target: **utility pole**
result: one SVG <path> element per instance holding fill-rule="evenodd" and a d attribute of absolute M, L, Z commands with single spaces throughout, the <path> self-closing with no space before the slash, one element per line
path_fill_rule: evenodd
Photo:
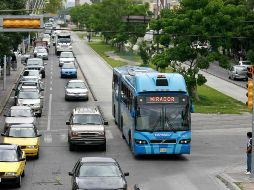
<path fill-rule="evenodd" d="M 6 54 L 4 57 L 4 65 L 3 70 L 4 68 L 3 73 L 3 90 L 7 89 L 6 88 Z"/>

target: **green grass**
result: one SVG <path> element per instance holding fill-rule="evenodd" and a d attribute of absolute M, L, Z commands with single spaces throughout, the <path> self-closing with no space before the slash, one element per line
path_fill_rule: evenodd
<path fill-rule="evenodd" d="M 88 43 L 90 47 L 98 53 L 107 63 L 113 67 L 117 67 L 121 66 L 126 65 L 126 63 L 116 60 L 109 58 L 105 53 L 105 52 L 110 51 L 114 51 L 115 49 L 113 47 L 102 42 L 90 42 Z"/>
<path fill-rule="evenodd" d="M 216 90 L 205 85 L 198 87 L 198 93 L 200 98 L 200 102 L 195 101 L 193 102 L 195 110 L 195 113 L 206 113 L 227 114 L 239 114 L 244 112 L 248 112 L 247 106 L 244 104 Z M 88 43 L 98 54 L 106 60 L 108 64 L 114 67 L 122 66 L 127 64 L 120 61 L 117 61 L 110 58 L 105 54 L 105 52 L 110 51 L 115 51 L 115 48 L 102 42 L 91 42 L 89 43 Z M 170 72 L 170 68 L 167 68 L 166 72 Z M 154 66 L 150 65 L 148 65 L 152 67 Z"/>
<path fill-rule="evenodd" d="M 216 90 L 205 85 L 201 85 L 203 86 L 198 87 L 198 93 L 200 98 L 200 102 L 195 101 L 193 102 L 196 114 L 197 113 L 210 113 L 229 114 L 237 114 L 245 112 L 248 112 L 247 106 L 241 102 L 238 101 Z"/>
<path fill-rule="evenodd" d="M 142 63 L 142 60 L 139 55 L 135 54 L 131 52 L 117 52 L 116 55 L 120 56 L 122 58 L 130 61 L 134 61 L 137 62 Z"/>

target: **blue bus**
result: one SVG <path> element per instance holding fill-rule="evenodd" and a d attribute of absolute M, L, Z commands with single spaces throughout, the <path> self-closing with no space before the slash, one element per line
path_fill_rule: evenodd
<path fill-rule="evenodd" d="M 185 81 L 182 75 L 175 73 L 160 73 L 150 68 L 134 66 L 124 66 L 113 69 L 112 96 L 112 113 L 116 123 L 119 127 L 122 133 L 122 137 L 126 140 L 134 155 L 159 154 L 190 154 L 191 142 L 191 107 L 190 100 Z"/>

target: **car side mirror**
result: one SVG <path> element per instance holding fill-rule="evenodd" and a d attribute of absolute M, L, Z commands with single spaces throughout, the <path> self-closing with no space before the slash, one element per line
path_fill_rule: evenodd
<path fill-rule="evenodd" d="M 37 134 L 37 137 L 41 137 L 43 135 L 41 134 Z"/>
<path fill-rule="evenodd" d="M 23 158 L 19 159 L 19 161 L 25 161 L 26 159 L 27 158 Z"/>
<path fill-rule="evenodd" d="M 6 136 L 5 133 L 1 133 L 1 136 Z"/>
<path fill-rule="evenodd" d="M 104 121 L 104 125 L 108 125 L 108 121 Z"/>
<path fill-rule="evenodd" d="M 40 91 L 44 91 L 43 87 L 42 89 L 41 87 Z"/>
<path fill-rule="evenodd" d="M 66 121 L 66 125 L 70 125 L 70 121 Z"/>
<path fill-rule="evenodd" d="M 75 174 L 72 172 L 68 172 L 69 177 L 70 176 L 73 176 Z"/>
<path fill-rule="evenodd" d="M 5 117 L 7 117 L 7 114 L 4 114 Z"/>
<path fill-rule="evenodd" d="M 41 96 L 40 99 L 43 99 L 44 97 L 45 96 Z"/>
<path fill-rule="evenodd" d="M 129 176 L 129 172 L 125 172 L 127 173 L 124 173 L 124 176 Z"/>

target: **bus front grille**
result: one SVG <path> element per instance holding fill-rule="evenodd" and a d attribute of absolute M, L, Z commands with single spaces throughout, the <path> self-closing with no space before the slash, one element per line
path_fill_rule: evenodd
<path fill-rule="evenodd" d="M 176 139 L 153 139 L 155 140 L 150 140 L 150 143 L 153 144 L 176 144 Z"/>

